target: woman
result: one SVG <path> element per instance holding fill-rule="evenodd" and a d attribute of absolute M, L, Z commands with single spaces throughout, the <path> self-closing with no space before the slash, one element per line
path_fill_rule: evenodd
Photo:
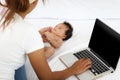
<path fill-rule="evenodd" d="M 36 0 L 32 3 L 30 4 L 29 0 L 5 0 L 6 3 L 4 4 L 0 4 L 5 8 L 5 12 L 2 14 L 0 14 L 0 80 L 14 80 L 14 76 L 15 70 L 22 66 L 24 64 L 25 60 L 25 56 L 28 55 L 28 56 L 33 68 L 37 75 L 40 80 L 63 80 L 74 74 L 79 74 L 85 71 L 89 68 L 91 67 L 91 61 L 88 59 L 82 59 L 76 62 L 70 67 L 67 69 L 61 71 L 53 72 L 50 69 L 46 60 L 44 52 L 44 47 L 41 36 L 40 37 L 39 32 L 32 29 L 31 25 L 27 24 L 24 20 L 25 16 L 33 10 L 37 4 L 38 0 Z"/>

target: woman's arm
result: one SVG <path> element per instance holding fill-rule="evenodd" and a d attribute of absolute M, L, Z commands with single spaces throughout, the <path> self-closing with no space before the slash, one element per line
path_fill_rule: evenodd
<path fill-rule="evenodd" d="M 91 67 L 91 63 L 90 59 L 88 59 L 82 58 L 82 59 L 77 61 L 70 67 L 62 71 L 53 72 L 53 75 L 55 75 L 54 78 L 56 80 L 64 80 L 69 77 L 73 75 L 80 74 L 84 72 Z"/>
<path fill-rule="evenodd" d="M 41 49 L 36 51 L 35 51 L 29 54 L 28 55 L 29 58 L 34 70 L 35 70 L 35 71 L 37 75 L 40 80 L 64 80 L 72 75 L 77 74 L 79 74 L 85 71 L 89 68 L 91 67 L 91 61 L 88 59 L 83 59 L 79 60 L 72 65 L 71 67 L 61 71 L 53 72 L 49 69 L 51 68 L 49 67 L 45 57 L 44 50 L 45 49 Z"/>
<path fill-rule="evenodd" d="M 46 60 L 45 53 L 44 52 L 44 48 L 39 50 L 38 50 L 28 54 L 29 59 L 32 66 L 39 79 L 40 80 L 54 80 L 52 76 L 52 73 L 50 69 Z"/>

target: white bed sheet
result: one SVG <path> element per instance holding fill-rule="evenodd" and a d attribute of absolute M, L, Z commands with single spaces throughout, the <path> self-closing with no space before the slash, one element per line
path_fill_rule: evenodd
<path fill-rule="evenodd" d="M 91 19 L 89 20 L 84 20 L 74 21 L 70 20 L 67 22 L 70 22 L 73 26 L 74 30 L 72 38 L 64 42 L 62 46 L 58 49 L 56 51 L 54 55 L 49 59 L 48 58 L 48 62 L 50 66 L 50 67 L 53 71 L 56 70 L 60 70 L 65 68 L 65 66 L 61 64 L 58 58 L 61 55 L 67 52 L 68 51 L 74 50 L 80 48 L 82 47 L 80 46 L 87 46 L 88 42 L 90 38 L 91 33 L 94 25 L 95 20 L 91 20 Z M 65 21 L 63 20 L 51 20 L 47 19 L 39 20 L 32 20 L 28 19 L 30 20 L 25 20 L 33 24 L 33 26 L 36 26 L 36 29 L 40 29 L 41 27 L 48 26 L 52 25 L 53 26 L 59 23 Z M 26 67 L 26 71 L 28 80 L 37 80 L 37 78 L 31 66 L 30 65 L 29 61 L 27 61 L 25 65 Z M 102 21 L 103 21 L 107 24 L 108 24 L 114 29 L 118 32 L 120 33 L 120 29 L 119 24 L 120 26 L 120 20 L 112 20 L 102 19 Z M 76 80 L 74 79 L 76 78 L 72 77 L 67 80 Z M 59 62 L 59 65 L 62 65 L 60 66 L 58 66 L 58 65 Z M 42 26 L 39 26 L 40 25 Z"/>

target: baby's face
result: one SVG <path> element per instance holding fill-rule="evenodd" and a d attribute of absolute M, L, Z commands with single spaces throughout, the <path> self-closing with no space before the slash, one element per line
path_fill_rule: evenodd
<path fill-rule="evenodd" d="M 53 30 L 52 32 L 53 32 L 57 35 L 63 39 L 67 36 L 65 34 L 68 29 L 66 25 L 62 23 L 61 23 L 57 25 L 56 25 Z"/>

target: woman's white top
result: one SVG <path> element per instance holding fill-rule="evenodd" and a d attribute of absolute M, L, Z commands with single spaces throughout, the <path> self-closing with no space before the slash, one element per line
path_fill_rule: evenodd
<path fill-rule="evenodd" d="M 0 25 L 0 80 L 14 80 L 14 76 L 15 70 L 22 66 L 25 62 L 25 58 L 27 54 L 39 49 L 43 48 L 44 46 L 43 41 L 42 43 L 42 39 L 38 31 L 32 28 L 34 27 L 28 24 L 17 14 L 13 17 L 15 17 L 14 21 L 11 22 L 10 25 L 7 26 L 3 32 L 3 30 Z M 0 18 L 1 20 L 1 15 Z"/>

